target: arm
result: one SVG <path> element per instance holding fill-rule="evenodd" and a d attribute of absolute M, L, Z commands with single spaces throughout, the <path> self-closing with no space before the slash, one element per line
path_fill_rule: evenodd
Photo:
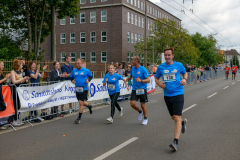
<path fill-rule="evenodd" d="M 108 79 L 109 78 L 106 78 L 103 84 L 104 87 L 107 83 Z"/>
<path fill-rule="evenodd" d="M 164 80 L 162 83 L 160 83 L 159 78 L 155 77 L 155 81 L 157 85 L 163 89 L 166 87 Z"/>
<path fill-rule="evenodd" d="M 14 71 L 11 71 L 11 75 L 13 75 L 12 78 L 12 82 L 13 84 L 17 84 L 22 83 L 29 79 L 29 77 L 27 77 L 27 76 L 19 80 L 16 80 Z M 22 76 L 22 75 L 21 74 L 21 76 Z"/>
<path fill-rule="evenodd" d="M 40 76 L 42 79 L 44 77 L 44 73 L 46 69 L 48 66 L 49 65 L 45 65 L 43 68 L 42 74 L 38 76 Z"/>
<path fill-rule="evenodd" d="M 128 90 L 129 90 L 129 88 L 127 84 L 127 82 L 123 77 L 123 80 Z"/>
<path fill-rule="evenodd" d="M 6 77 L 4 77 L 1 81 L 0 79 L 0 84 L 3 83 L 5 83 L 7 80 L 8 79 L 11 77 L 11 74 L 7 74 Z"/>
<path fill-rule="evenodd" d="M 141 80 L 139 77 L 135 79 L 137 80 L 135 81 L 145 83 L 150 83 L 150 77 L 145 78 L 147 79 Z"/>
<path fill-rule="evenodd" d="M 130 74 L 129 77 L 125 80 L 128 81 L 132 79 L 132 76 Z"/>
<path fill-rule="evenodd" d="M 181 85 L 185 85 L 187 81 L 188 75 L 186 71 L 183 75 L 183 79 L 180 81 Z"/>

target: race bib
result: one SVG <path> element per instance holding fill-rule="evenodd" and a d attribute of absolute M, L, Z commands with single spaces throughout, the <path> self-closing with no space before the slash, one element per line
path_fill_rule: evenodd
<path fill-rule="evenodd" d="M 79 92 L 83 92 L 83 87 L 76 87 L 76 91 Z"/>
<path fill-rule="evenodd" d="M 164 80 L 165 82 L 172 81 L 176 81 L 176 78 L 175 73 L 171 73 L 167 74 L 162 75 L 164 76 Z"/>
<path fill-rule="evenodd" d="M 108 89 L 111 90 L 115 90 L 115 85 L 113 84 L 108 84 Z"/>
<path fill-rule="evenodd" d="M 145 94 L 144 89 L 136 89 L 136 95 L 141 95 Z"/>

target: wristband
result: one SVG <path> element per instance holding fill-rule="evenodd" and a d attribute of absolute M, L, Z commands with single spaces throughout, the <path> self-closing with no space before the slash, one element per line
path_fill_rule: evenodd
<path fill-rule="evenodd" d="M 141 82 L 142 83 L 143 83 L 142 79 Z"/>
<path fill-rule="evenodd" d="M 185 79 L 187 82 L 187 79 L 186 78 L 182 78 Z"/>

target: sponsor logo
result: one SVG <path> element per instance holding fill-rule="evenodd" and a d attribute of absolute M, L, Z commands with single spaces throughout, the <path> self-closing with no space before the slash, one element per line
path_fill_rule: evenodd
<path fill-rule="evenodd" d="M 177 73 L 177 69 L 175 69 L 171 72 L 173 73 Z"/>
<path fill-rule="evenodd" d="M 90 94 L 92 98 L 97 92 L 103 92 L 108 91 L 107 86 L 102 86 L 102 84 L 97 84 L 96 87 L 94 83 L 91 83 L 90 86 Z"/>
<path fill-rule="evenodd" d="M 140 70 L 139 72 L 136 73 L 139 74 L 140 74 Z"/>
<path fill-rule="evenodd" d="M 169 70 L 164 70 L 163 72 L 165 73 L 169 73 Z"/>
<path fill-rule="evenodd" d="M 116 80 L 114 77 L 112 80 Z"/>
<path fill-rule="evenodd" d="M 82 72 L 79 74 L 83 75 L 85 73 Z"/>
<path fill-rule="evenodd" d="M 76 73 L 75 71 L 75 75 L 78 75 L 77 71 Z"/>
<path fill-rule="evenodd" d="M 24 90 L 22 96 L 25 101 L 28 101 L 30 99 L 30 95 L 28 91 L 26 90 Z"/>

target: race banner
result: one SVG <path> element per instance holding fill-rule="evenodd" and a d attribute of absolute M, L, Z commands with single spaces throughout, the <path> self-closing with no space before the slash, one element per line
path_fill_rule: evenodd
<path fill-rule="evenodd" d="M 147 93 L 150 93 L 155 92 L 155 79 L 154 75 L 151 75 L 150 78 L 150 83 L 148 83 L 147 88 Z"/>
<path fill-rule="evenodd" d="M 45 86 L 41 86 L 21 87 L 17 87 L 17 90 L 18 94 L 21 104 L 21 108 L 18 112 L 23 112 L 31 110 L 36 110 L 43 109 L 47 108 L 64 104 L 67 104 L 73 102 L 78 102 L 75 91 L 75 85 L 70 81 L 65 81 Z"/>
<path fill-rule="evenodd" d="M 6 109 L 4 111 L 0 111 L 0 126 L 5 124 L 9 123 L 8 119 L 13 115 L 15 114 L 14 104 L 13 103 L 11 89 L 9 86 L 2 86 L 2 93 L 5 105 L 6 105 Z"/>

